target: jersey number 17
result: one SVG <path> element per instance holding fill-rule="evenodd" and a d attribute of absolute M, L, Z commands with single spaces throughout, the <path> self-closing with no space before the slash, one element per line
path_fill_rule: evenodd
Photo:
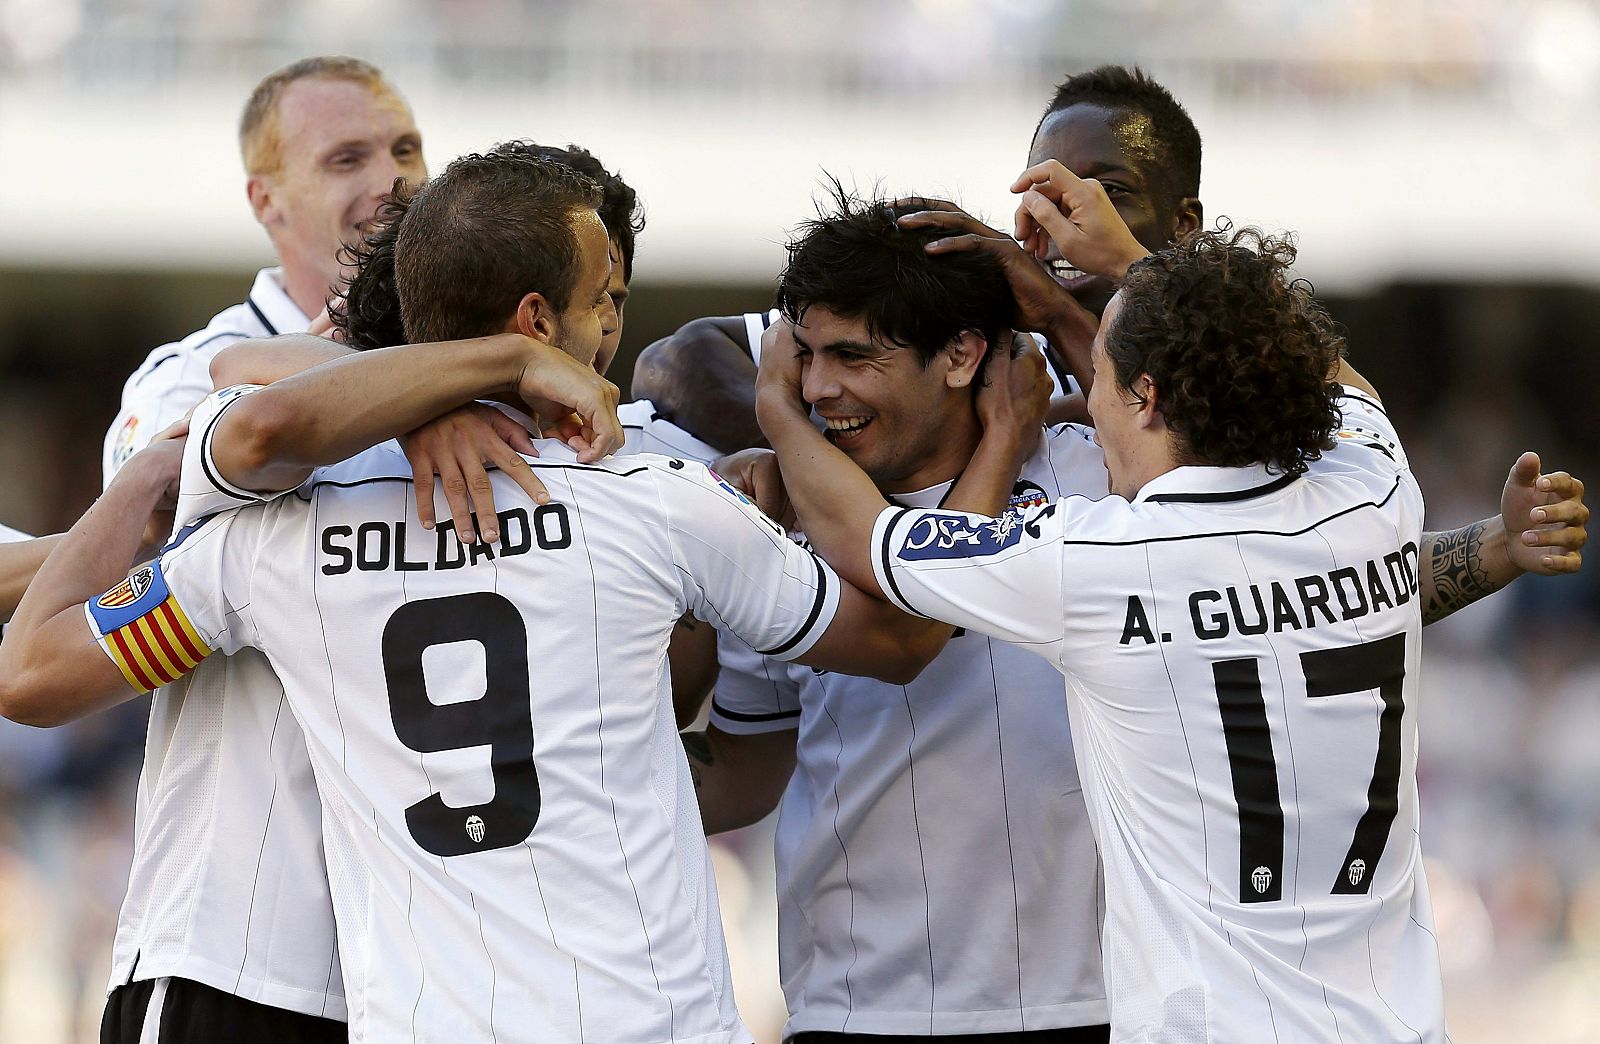
<path fill-rule="evenodd" d="M 1330 894 L 1367 894 L 1397 813 L 1401 764 L 1401 725 L 1404 711 L 1405 637 L 1404 633 L 1345 647 L 1310 651 L 1300 655 L 1309 698 L 1315 699 L 1377 690 L 1382 700 L 1377 751 L 1364 809 Z M 1213 671 L 1234 793 L 1240 816 L 1239 864 L 1241 904 L 1281 900 L 1284 844 L 1284 815 L 1279 794 L 1277 771 L 1257 658 L 1242 658 L 1215 662 Z"/>

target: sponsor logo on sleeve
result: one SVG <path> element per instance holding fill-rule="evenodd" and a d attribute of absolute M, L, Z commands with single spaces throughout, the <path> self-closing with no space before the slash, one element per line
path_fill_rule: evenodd
<path fill-rule="evenodd" d="M 1393 457 L 1398 450 L 1398 445 L 1394 440 L 1373 429 L 1347 422 L 1337 434 L 1338 439 L 1354 441 L 1372 446 Z"/>
<path fill-rule="evenodd" d="M 138 417 L 134 415 L 128 417 L 119 430 L 114 441 L 112 453 L 112 464 L 114 469 L 119 468 L 134 453 L 134 443 L 139 427 Z"/>
<path fill-rule="evenodd" d="M 1046 504 L 1025 512 L 1014 507 L 992 520 L 978 520 L 966 515 L 930 513 L 920 515 L 906 530 L 898 555 L 901 560 L 917 561 L 988 557 L 1001 552 L 1019 543 L 1024 535 L 1035 538 L 1040 536 L 1039 522 L 1055 513 L 1055 504 Z"/>

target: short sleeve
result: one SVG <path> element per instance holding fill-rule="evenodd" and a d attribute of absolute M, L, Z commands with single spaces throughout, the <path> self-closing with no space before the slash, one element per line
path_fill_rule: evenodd
<path fill-rule="evenodd" d="M 658 414 L 650 400 L 637 400 L 619 407 L 618 412 L 625 432 L 626 442 L 617 454 L 651 453 L 687 459 L 709 465 L 721 456 L 716 449 Z"/>
<path fill-rule="evenodd" d="M 1014 508 L 997 518 L 951 511 L 889 507 L 878 516 L 873 533 L 873 563 L 878 584 L 891 601 L 908 612 L 965 627 L 1012 643 L 1036 645 L 1058 642 L 1062 636 L 1063 509 L 1059 501 L 1021 510 Z"/>
<path fill-rule="evenodd" d="M 266 495 L 242 489 L 226 481 L 216 468 L 213 456 L 213 440 L 216 427 L 228 408 L 245 396 L 261 389 L 258 385 L 237 385 L 212 393 L 196 407 L 190 421 L 190 433 L 185 446 L 176 511 L 176 525 L 180 529 L 199 519 L 227 510 L 272 499 L 272 495 Z"/>
<path fill-rule="evenodd" d="M 804 654 L 827 629 L 838 609 L 840 578 L 817 557 L 788 538 L 782 529 L 729 484 L 701 465 L 674 459 L 654 470 L 667 520 L 672 554 L 682 580 L 686 611 L 742 639 L 759 653 L 789 661 Z"/>
<path fill-rule="evenodd" d="M 174 343 L 152 353 L 144 365 L 130 377 L 123 391 L 122 408 L 106 435 L 103 454 L 103 484 L 108 486 L 122 465 L 167 427 L 176 422 L 213 390 L 208 365 L 212 357 L 226 347 L 249 336 L 241 332 L 203 333 L 182 342 Z"/>
<path fill-rule="evenodd" d="M 712 700 L 709 720 L 722 731 L 735 734 L 755 734 L 797 729 L 800 716 L 800 685 L 793 672 L 806 669 L 760 654 L 740 639 L 725 632 L 718 633 L 719 671 Z"/>
<path fill-rule="evenodd" d="M 181 532 L 156 560 L 137 569 L 121 583 L 85 604 L 86 617 L 98 643 L 136 689 L 146 692 L 177 680 L 214 652 L 232 653 L 253 642 L 254 627 L 248 617 L 251 566 L 255 559 L 254 536 L 261 531 L 261 508 L 246 513 L 228 512 Z"/>
<path fill-rule="evenodd" d="M 24 532 L 0 525 L 0 543 L 19 542 L 33 539 L 33 537 Z"/>

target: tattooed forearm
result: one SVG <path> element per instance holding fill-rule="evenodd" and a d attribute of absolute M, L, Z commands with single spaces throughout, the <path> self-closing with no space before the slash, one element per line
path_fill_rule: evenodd
<path fill-rule="evenodd" d="M 703 731 L 680 733 L 680 738 L 686 753 L 694 787 L 699 790 L 702 780 L 701 769 L 713 766 L 715 759 L 708 738 Z"/>
<path fill-rule="evenodd" d="M 1490 523 L 1482 521 L 1445 533 L 1424 533 L 1422 544 L 1425 551 L 1423 625 L 1434 623 L 1504 586 L 1507 581 L 1493 576 L 1485 560 L 1485 535 Z"/>

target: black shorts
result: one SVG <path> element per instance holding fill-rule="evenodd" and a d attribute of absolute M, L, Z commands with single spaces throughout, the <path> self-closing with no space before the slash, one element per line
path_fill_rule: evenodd
<path fill-rule="evenodd" d="M 100 1033 L 101 1044 L 214 1044 L 221 1041 L 249 1044 L 343 1044 L 348 1041 L 347 1023 L 256 1003 L 194 981 L 178 978 L 161 978 L 119 985 L 108 997 Z M 155 1023 L 152 1036 L 143 1035 L 147 1020 Z M 152 1014 L 152 1004 L 160 1005 Z"/>
<path fill-rule="evenodd" d="M 914 1042 L 936 1042 L 940 1044 L 1106 1044 L 1110 1038 L 1110 1025 L 1058 1028 L 1032 1031 L 1004 1032 L 951 1035 L 879 1035 L 822 1031 L 800 1032 L 788 1038 L 789 1044 L 910 1044 Z"/>

